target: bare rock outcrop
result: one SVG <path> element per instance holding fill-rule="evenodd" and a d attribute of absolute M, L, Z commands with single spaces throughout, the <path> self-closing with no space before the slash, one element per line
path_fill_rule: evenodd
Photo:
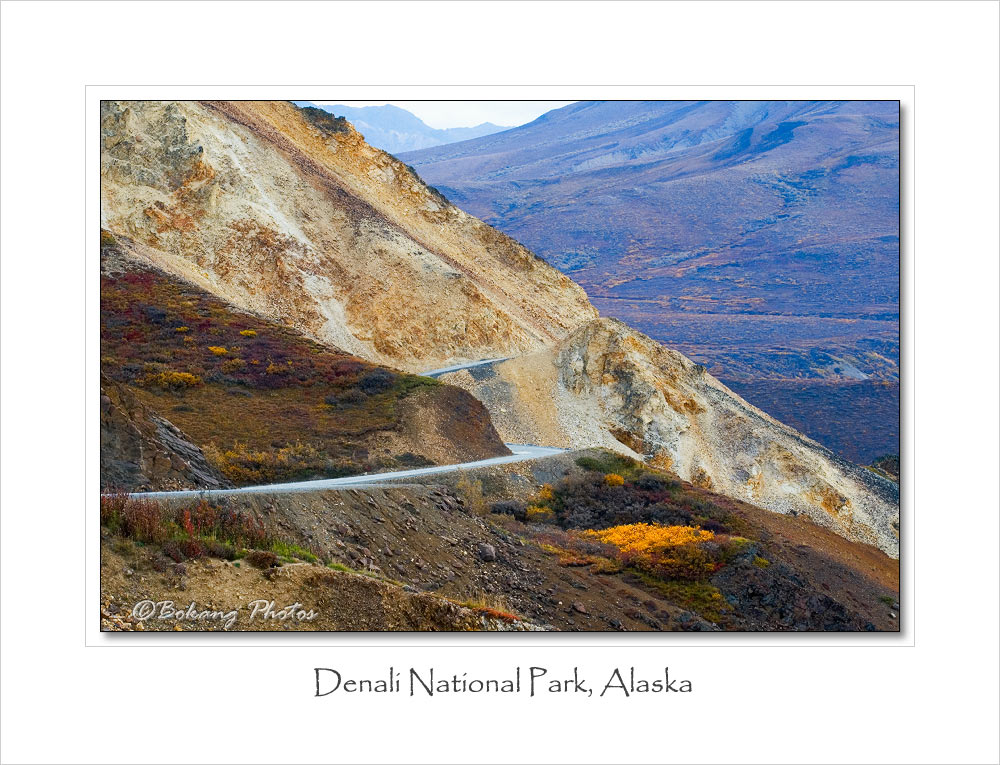
<path fill-rule="evenodd" d="M 394 157 L 371 147 L 346 123 L 314 115 L 285 102 L 106 102 L 102 102 L 102 226 L 170 273 L 189 280 L 237 306 L 292 325 L 321 341 L 367 359 L 409 371 L 422 371 L 458 361 L 517 355 L 543 347 L 597 315 L 581 288 L 518 243 L 452 205 Z"/>
<path fill-rule="evenodd" d="M 492 368 L 449 374 L 442 379 L 467 387 L 490 408 L 501 436 L 508 440 L 578 448 L 596 445 L 611 447 L 672 471 L 684 480 L 783 514 L 804 515 L 850 539 L 877 546 L 891 556 L 898 557 L 898 486 L 870 471 L 839 459 L 830 451 L 747 403 L 692 361 L 613 319 L 599 319 L 582 327 L 552 349 L 497 364 Z"/>
<path fill-rule="evenodd" d="M 101 454 L 100 477 L 102 489 L 168 490 L 194 488 L 226 488 L 232 485 L 207 462 L 201 449 L 190 441 L 182 431 L 141 403 L 126 387 L 102 376 L 100 418 Z"/>

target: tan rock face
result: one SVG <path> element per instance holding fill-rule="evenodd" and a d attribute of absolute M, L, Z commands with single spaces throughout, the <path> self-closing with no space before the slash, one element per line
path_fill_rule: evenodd
<path fill-rule="evenodd" d="M 293 325 L 316 338 L 362 357 L 414 372 L 463 361 L 521 354 L 544 346 L 597 315 L 581 288 L 512 240 L 447 203 L 395 158 L 371 147 L 348 125 L 341 131 L 307 120 L 303 112 L 284 102 L 104 102 L 102 114 L 102 225 L 116 235 L 130 240 L 154 263 L 211 291 L 238 306 Z"/>
<path fill-rule="evenodd" d="M 819 445 L 753 407 L 685 357 L 612 319 L 599 319 L 584 326 L 553 348 L 478 371 L 478 380 L 467 372 L 444 376 L 446 381 L 466 386 L 490 408 L 502 437 L 570 448 L 601 445 L 630 453 L 696 484 L 783 514 L 803 514 L 848 538 L 876 546 L 898 558 L 898 486 L 872 472 L 846 462 Z M 532 412 L 554 408 L 556 424 Z"/>

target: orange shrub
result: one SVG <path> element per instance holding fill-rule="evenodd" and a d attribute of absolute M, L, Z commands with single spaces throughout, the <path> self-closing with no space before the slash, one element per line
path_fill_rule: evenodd
<path fill-rule="evenodd" d="M 228 352 L 227 348 L 219 346 L 209 346 L 208 349 L 215 355 L 219 356 L 226 355 Z"/>
<path fill-rule="evenodd" d="M 621 475 L 614 473 L 609 473 L 604 476 L 604 481 L 607 486 L 624 486 L 624 479 Z"/>
<path fill-rule="evenodd" d="M 584 532 L 618 548 L 622 561 L 665 579 L 698 579 L 716 570 L 718 566 L 712 556 L 699 545 L 715 538 L 712 532 L 690 526 L 665 526 L 657 524 L 638 523 L 617 526 L 599 531 Z"/>
<path fill-rule="evenodd" d="M 554 497 L 553 487 L 549 484 L 543 484 L 538 493 L 539 500 L 545 502 L 551 501 Z"/>
<path fill-rule="evenodd" d="M 117 526 L 120 522 L 122 511 L 129 500 L 129 493 L 121 491 L 113 491 L 107 494 L 102 494 L 100 501 L 100 521 L 102 525 L 109 526 Z"/>
<path fill-rule="evenodd" d="M 168 537 L 168 530 L 164 522 L 165 511 L 157 502 L 144 498 L 131 498 L 123 507 L 121 513 L 122 528 L 125 535 L 136 540 L 148 543 L 161 543 Z"/>
<path fill-rule="evenodd" d="M 665 526 L 658 524 L 637 523 L 617 526 L 599 531 L 586 532 L 597 537 L 602 541 L 617 546 L 621 551 L 643 554 L 661 553 L 675 547 L 714 539 L 714 533 L 696 527 L 688 526 Z"/>

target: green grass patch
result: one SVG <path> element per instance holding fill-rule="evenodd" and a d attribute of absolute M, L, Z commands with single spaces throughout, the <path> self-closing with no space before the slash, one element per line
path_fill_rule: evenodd
<path fill-rule="evenodd" d="M 632 458 L 609 451 L 604 451 L 598 456 L 582 456 L 576 459 L 576 464 L 585 470 L 605 474 L 617 474 L 627 478 L 634 477 L 645 469 L 643 465 Z"/>
<path fill-rule="evenodd" d="M 315 563 L 319 562 L 319 558 L 313 553 L 297 545 L 280 540 L 275 540 L 269 549 L 285 562 L 290 562 L 297 559 L 311 563 Z"/>
<path fill-rule="evenodd" d="M 732 610 L 719 589 L 708 583 L 696 581 L 662 580 L 639 569 L 630 569 L 628 571 L 636 576 L 647 586 L 659 593 L 672 603 L 698 614 L 707 620 L 717 624 L 726 613 Z"/>

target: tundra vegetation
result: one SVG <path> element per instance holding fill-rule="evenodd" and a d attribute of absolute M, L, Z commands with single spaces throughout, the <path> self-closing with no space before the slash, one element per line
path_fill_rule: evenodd
<path fill-rule="evenodd" d="M 231 561 L 246 557 L 255 565 L 263 569 L 262 560 L 273 560 L 273 565 L 298 560 L 317 563 L 318 557 L 314 552 L 269 533 L 260 517 L 248 511 L 222 508 L 203 500 L 184 506 L 167 506 L 154 499 L 133 497 L 124 492 L 115 492 L 101 497 L 101 523 L 113 536 L 142 545 L 151 545 L 159 550 L 163 571 L 169 562 L 179 563 L 205 557 L 212 557 Z"/>
<path fill-rule="evenodd" d="M 584 471 L 572 473 L 554 484 L 544 484 L 528 504 L 507 500 L 494 503 L 490 510 L 528 525 L 530 535 L 543 550 L 557 556 L 564 566 L 591 566 L 601 573 L 631 575 L 677 604 L 713 622 L 721 622 L 732 608 L 716 585 L 710 579 L 729 564 L 749 561 L 760 569 L 771 563 L 760 554 L 760 544 L 750 525 L 719 501 L 715 501 L 666 473 L 652 469 L 628 457 L 607 451 L 580 457 L 575 462 Z"/>
<path fill-rule="evenodd" d="M 401 418 L 400 401 L 417 390 L 441 386 L 435 379 L 394 372 L 322 346 L 294 331 L 236 310 L 205 292 L 152 270 L 137 267 L 101 279 L 102 371 L 114 381 L 129 386 L 142 402 L 171 421 L 200 446 L 209 462 L 233 484 L 243 485 L 320 477 L 332 477 L 404 466 L 391 457 L 373 457 L 365 446 L 368 436 L 395 427 Z M 405 464 L 430 462 L 420 455 L 409 453 Z"/>

